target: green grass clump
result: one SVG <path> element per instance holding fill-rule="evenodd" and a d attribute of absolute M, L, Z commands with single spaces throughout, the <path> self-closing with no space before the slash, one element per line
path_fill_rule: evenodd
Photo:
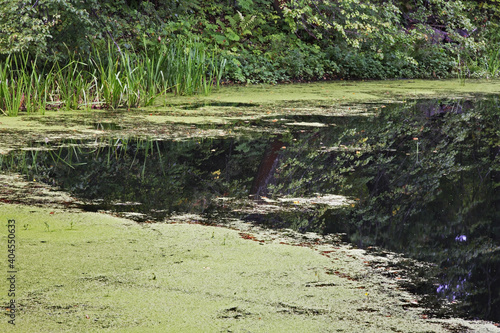
<path fill-rule="evenodd" d="M 39 113 L 43 114 L 47 109 L 84 109 L 99 108 L 116 109 L 121 107 L 132 108 L 152 105 L 157 97 L 170 91 L 180 95 L 209 94 L 215 86 L 219 85 L 226 61 L 212 52 L 208 52 L 202 44 L 192 41 L 176 41 L 150 49 L 145 44 L 143 50 L 139 52 L 119 50 L 110 44 L 105 52 L 94 51 L 88 59 L 82 59 L 69 51 L 69 62 L 64 65 L 57 63 L 50 65 L 41 63 L 27 54 L 7 57 L 0 65 L 0 112 L 8 116 L 17 116 L 21 110 L 30 114 Z"/>

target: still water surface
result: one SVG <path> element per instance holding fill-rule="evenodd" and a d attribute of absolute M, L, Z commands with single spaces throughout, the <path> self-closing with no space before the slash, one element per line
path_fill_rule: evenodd
<path fill-rule="evenodd" d="M 432 263 L 426 269 L 415 272 L 423 282 L 412 286 L 415 291 L 427 294 L 429 299 L 455 304 L 453 310 L 464 316 L 500 321 L 500 101 L 495 98 L 479 98 L 472 100 L 420 100 L 397 104 L 368 106 L 373 116 L 323 116 L 291 115 L 240 122 L 227 128 L 240 127 L 236 135 L 216 138 L 195 138 L 180 140 L 165 140 L 111 137 L 100 141 L 78 141 L 59 143 L 57 147 L 46 143 L 33 143 L 34 148 L 42 146 L 49 150 L 23 151 L 2 159 L 2 167 L 16 170 L 51 184 L 56 184 L 86 202 L 84 209 L 126 213 L 138 221 L 163 221 L 167 216 L 195 213 L 206 223 L 223 223 L 224 219 L 239 218 L 273 228 L 292 228 L 302 231 L 346 233 L 349 241 L 365 248 L 375 246 L 403 253 L 408 256 Z M 436 307 L 436 314 L 446 314 L 445 310 Z M 107 126 L 111 130 L 119 130 L 119 126 Z"/>

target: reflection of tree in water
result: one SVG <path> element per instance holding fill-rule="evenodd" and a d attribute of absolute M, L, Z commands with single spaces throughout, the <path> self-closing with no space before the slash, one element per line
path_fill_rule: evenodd
<path fill-rule="evenodd" d="M 133 211 L 155 216 L 150 212 L 161 211 L 156 217 L 164 216 L 171 213 L 202 212 L 211 205 L 213 197 L 231 195 L 239 196 L 247 194 L 259 162 L 261 152 L 266 145 L 266 139 L 238 142 L 234 139 L 217 140 L 213 139 L 182 141 L 163 141 L 132 139 L 128 140 L 112 140 L 98 148 L 79 148 L 77 152 L 72 146 L 60 149 L 54 152 L 40 152 L 33 161 L 31 156 L 24 156 L 25 164 L 33 164 L 38 167 L 29 170 L 31 176 L 51 183 L 55 182 L 68 191 L 85 199 L 99 200 L 103 209 L 121 209 L 114 203 L 141 203 L 137 205 L 126 205 L 126 211 Z"/>
<path fill-rule="evenodd" d="M 240 213 L 241 217 L 273 227 L 293 227 L 302 231 L 347 232 L 352 241 L 362 246 L 377 245 L 435 263 L 441 268 L 438 285 L 428 292 L 438 291 L 450 300 L 462 300 L 469 315 L 500 320 L 500 164 L 499 103 L 496 99 L 473 102 L 420 101 L 381 108 L 377 117 L 329 117 L 327 127 L 298 127 L 277 137 L 262 134 L 251 138 L 195 139 L 182 141 L 128 140 L 113 140 L 99 148 L 76 148 L 72 146 L 53 151 L 26 154 L 13 163 L 37 179 L 55 182 L 75 194 L 88 199 L 102 199 L 104 209 L 121 209 L 112 203 L 141 202 L 140 206 L 127 206 L 126 211 L 137 211 L 161 219 L 167 214 L 192 212 L 208 214 L 222 208 L 212 199 L 219 197 L 247 198 L 249 194 L 274 199 L 285 196 L 295 198 L 314 197 L 319 194 L 344 194 L 355 200 L 356 204 L 344 209 L 329 209 L 327 205 L 316 205 L 316 209 L 298 207 L 275 213 Z M 295 121 L 319 121 L 312 117 Z M 233 206 L 224 211 L 230 213 Z"/>
<path fill-rule="evenodd" d="M 273 164 L 271 175 L 266 178 L 267 194 L 271 196 L 312 196 L 316 193 L 333 193 L 349 195 L 358 202 L 353 208 L 338 210 L 326 210 L 304 225 L 328 232 L 347 231 L 352 241 L 362 246 L 377 245 L 408 254 L 420 259 L 436 263 L 440 269 L 438 283 L 431 292 L 438 292 L 451 301 L 461 301 L 467 315 L 500 320 L 500 208 L 499 177 L 500 167 L 499 102 L 494 99 L 474 102 L 466 101 L 451 102 L 431 100 L 414 102 L 385 108 L 376 118 L 365 121 L 351 119 L 343 124 L 341 133 L 332 128 L 323 128 L 295 133 L 282 137 L 276 146 L 283 145 L 281 149 L 274 149 L 270 159 Z"/>
<path fill-rule="evenodd" d="M 250 194 L 255 196 L 256 198 L 268 195 L 268 186 L 270 183 L 276 170 L 277 165 L 279 161 L 279 151 L 284 147 L 282 142 L 279 138 L 275 138 L 270 144 L 268 150 L 267 148 L 262 159 L 259 166 L 258 172 L 254 178 Z"/>
<path fill-rule="evenodd" d="M 405 112 L 400 108 L 388 110 L 381 114 L 380 124 L 386 124 L 370 134 L 368 142 L 372 150 L 364 152 L 357 158 L 370 161 L 367 165 L 353 171 L 354 187 L 360 193 L 366 192 L 361 198 L 360 202 L 351 212 L 351 222 L 348 230 L 353 240 L 363 246 L 374 244 L 410 254 L 424 260 L 438 263 L 443 270 L 440 285 L 436 288 L 451 300 L 464 300 L 470 315 L 500 319 L 500 231 L 498 177 L 500 166 L 499 103 L 495 100 L 477 102 L 472 109 L 465 110 L 458 106 L 447 107 L 461 112 L 435 113 L 429 116 L 418 103 L 407 108 Z"/>

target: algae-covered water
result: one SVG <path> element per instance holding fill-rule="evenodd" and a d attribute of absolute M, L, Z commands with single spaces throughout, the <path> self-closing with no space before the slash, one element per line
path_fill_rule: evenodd
<path fill-rule="evenodd" d="M 344 240 L 382 256 L 385 250 L 395 251 L 429 264 L 417 267 L 411 261 L 394 269 L 406 271 L 408 278 L 400 286 L 421 295 L 421 302 L 428 307 L 427 314 L 434 317 L 460 316 L 500 321 L 500 191 L 500 101 L 494 95 L 478 95 L 475 88 L 465 94 L 461 85 L 447 89 L 456 93 L 434 99 L 435 92 L 422 96 L 425 87 L 403 81 L 388 91 L 383 83 L 369 83 L 360 90 L 357 83 L 332 92 L 332 86 L 303 86 L 300 90 L 280 93 L 280 87 L 243 99 L 234 97 L 242 88 L 232 87 L 233 93 L 223 97 L 215 95 L 211 100 L 195 99 L 176 102 L 170 111 L 160 109 L 128 114 L 62 115 L 68 128 L 53 135 L 39 135 L 19 149 L 1 156 L 3 171 L 22 173 L 28 180 L 58 188 L 76 198 L 63 202 L 68 208 L 94 212 L 105 212 L 146 224 L 180 221 L 233 228 L 235 221 L 242 221 L 270 230 L 294 229 L 298 232 L 343 235 Z M 251 314 L 237 307 L 227 309 L 228 316 L 244 317 Z M 53 126 L 50 118 L 32 118 L 27 121 Z M 71 130 L 71 126 L 87 128 L 74 135 L 63 135 Z M 21 201 L 13 195 L 3 200 L 7 202 Z M 313 102 L 307 89 L 315 90 Z M 217 118 L 206 117 L 212 113 L 218 114 Z"/>

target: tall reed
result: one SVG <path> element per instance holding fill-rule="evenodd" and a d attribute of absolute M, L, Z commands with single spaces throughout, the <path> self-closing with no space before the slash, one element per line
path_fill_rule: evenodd
<path fill-rule="evenodd" d="M 493 79 L 494 78 L 499 74 L 500 68 L 500 46 L 496 46 L 496 48 L 491 48 L 487 54 L 486 56 L 487 60 L 487 70 Z"/>
<path fill-rule="evenodd" d="M 145 84 L 144 91 L 145 94 L 144 99 L 144 105 L 146 106 L 151 105 L 158 96 L 167 92 L 170 88 L 165 75 L 166 57 L 165 47 L 163 47 L 158 51 L 149 51 L 145 41 L 143 43 L 144 50 L 142 55 L 143 59 L 144 79 L 143 83 Z"/>
<path fill-rule="evenodd" d="M 101 57 L 101 53 L 97 50 L 93 59 L 93 63 L 97 70 L 98 76 L 98 89 L 107 107 L 115 109 L 123 103 L 123 85 L 120 76 L 120 65 L 118 59 L 114 53 L 113 48 L 109 44 L 107 54 L 105 58 Z"/>
<path fill-rule="evenodd" d="M 21 54 L 17 56 L 8 56 L 4 62 L 0 64 L 0 109 L 3 114 L 10 116 L 17 116 L 20 110 L 25 110 L 28 114 L 36 112 L 44 113 L 48 97 L 48 92 L 54 88 L 46 86 L 51 81 L 46 79 L 44 73 L 39 71 L 36 66 L 36 60 L 30 60 L 28 54 Z"/>
<path fill-rule="evenodd" d="M 68 110 L 73 109 L 78 109 L 81 101 L 83 100 L 84 90 L 91 79 L 88 72 L 83 67 L 88 66 L 84 63 L 72 58 L 68 64 L 61 68 L 59 64 L 56 65 L 55 77 L 54 81 L 55 85 L 55 92 L 64 106 L 64 108 Z"/>
<path fill-rule="evenodd" d="M 35 113 L 39 113 L 43 114 L 46 108 L 49 89 L 47 86 L 51 82 L 50 78 L 48 79 L 44 78 L 43 74 L 38 71 L 35 65 L 36 61 L 37 60 L 33 60 L 29 77 L 25 71 L 24 74 L 27 83 L 26 88 L 24 106 L 28 114 Z"/>
<path fill-rule="evenodd" d="M 17 116 L 23 102 L 23 93 L 25 82 L 25 78 L 22 74 L 18 79 L 15 74 L 12 57 L 8 56 L 4 64 L 0 64 L 0 109 L 3 114 L 10 116 Z"/>
<path fill-rule="evenodd" d="M 99 107 L 114 109 L 121 107 L 131 108 L 152 105 L 158 97 L 168 92 L 183 95 L 190 95 L 198 93 L 209 94 L 214 86 L 218 87 L 224 70 L 226 61 L 220 58 L 213 52 L 208 52 L 202 44 L 196 41 L 176 41 L 149 48 L 145 43 L 142 51 L 134 52 L 125 50 L 119 51 L 110 43 L 104 52 L 95 49 L 86 61 L 68 50 L 68 62 L 63 65 L 56 63 L 52 65 L 40 64 L 36 59 L 31 59 L 28 54 L 8 56 L 5 61 L 0 62 L 0 112 L 6 115 L 15 116 L 21 111 L 44 113 L 46 109 L 55 108 L 73 109 Z"/>

